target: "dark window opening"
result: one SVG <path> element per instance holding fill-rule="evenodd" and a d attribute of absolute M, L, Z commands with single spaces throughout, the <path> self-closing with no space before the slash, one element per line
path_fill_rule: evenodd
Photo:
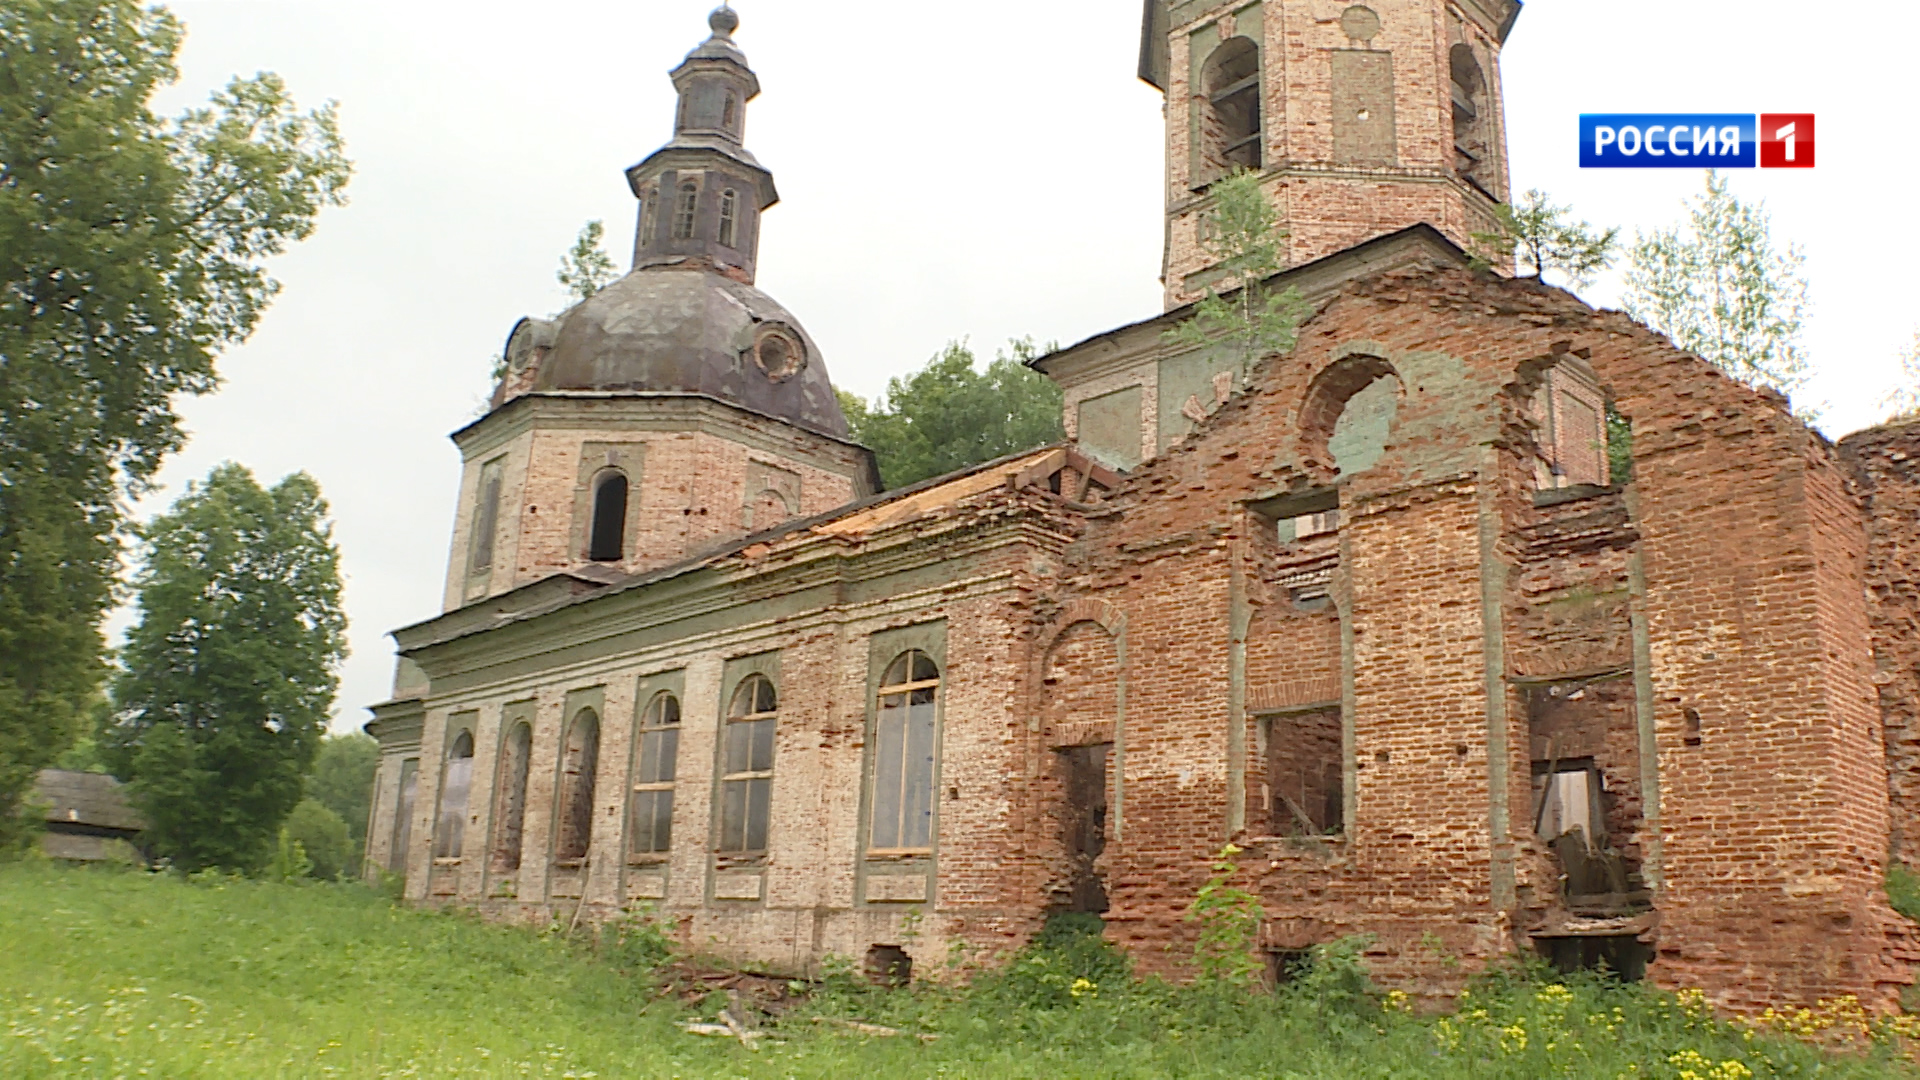
<path fill-rule="evenodd" d="M 518 871 L 521 863 L 522 841 L 530 760 L 531 728 L 525 722 L 514 725 L 506 739 L 500 769 L 500 786 L 499 821 L 494 848 L 493 869 L 500 872 Z"/>
<path fill-rule="evenodd" d="M 618 561 L 624 557 L 624 528 L 627 508 L 628 490 L 628 479 L 620 472 L 610 472 L 603 475 L 594 489 L 589 549 L 589 558 L 594 561 Z"/>
<path fill-rule="evenodd" d="M 1539 954 L 1561 972 L 1598 971 L 1609 973 L 1624 982 L 1635 982 L 1644 979 L 1647 964 L 1652 958 L 1652 949 L 1632 935 L 1534 937 L 1534 945 Z"/>
<path fill-rule="evenodd" d="M 722 115 L 722 126 L 729 131 L 732 130 L 735 120 L 737 108 L 736 98 L 734 94 L 728 93 L 724 100 Z"/>
<path fill-rule="evenodd" d="M 679 185 L 673 229 L 673 238 L 681 240 L 689 239 L 693 237 L 698 191 L 696 183 L 689 181 Z"/>
<path fill-rule="evenodd" d="M 593 815 L 599 734 L 597 714 L 591 709 L 583 709 L 574 717 L 564 749 L 559 831 L 555 852 L 556 861 L 562 864 L 578 864 L 586 858 L 589 848 Z"/>
<path fill-rule="evenodd" d="M 1266 953 L 1266 966 L 1269 985 L 1277 988 L 1293 982 L 1307 972 L 1312 962 L 1312 951 L 1308 949 L 1269 949 Z"/>
<path fill-rule="evenodd" d="M 1685 727 L 1685 733 L 1683 737 L 1684 746 L 1697 747 L 1702 745 L 1702 721 L 1698 711 L 1690 707 L 1683 709 L 1683 716 Z"/>
<path fill-rule="evenodd" d="M 1066 748 L 1060 754 L 1064 785 L 1064 842 L 1069 861 L 1069 911 L 1103 913 L 1109 908 L 1103 879 L 1095 864 L 1105 848 L 1108 806 L 1107 771 L 1112 743 Z"/>
<path fill-rule="evenodd" d="M 1337 707 L 1275 716 L 1267 718 L 1266 788 L 1269 825 L 1274 835 L 1332 835 L 1344 829 L 1344 789 L 1341 712 Z"/>
<path fill-rule="evenodd" d="M 905 950 L 897 945 L 875 944 L 870 947 L 866 954 L 864 968 L 868 980 L 877 985 L 893 987 L 904 987 L 911 982 L 913 961 Z"/>

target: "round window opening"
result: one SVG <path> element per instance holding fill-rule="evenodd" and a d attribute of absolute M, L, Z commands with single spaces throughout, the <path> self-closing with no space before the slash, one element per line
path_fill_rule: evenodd
<path fill-rule="evenodd" d="M 753 348 L 753 357 L 756 363 L 771 380 L 780 381 L 792 376 L 804 366 L 805 358 L 804 347 L 798 339 L 788 331 L 778 328 L 767 328 L 761 332 Z"/>

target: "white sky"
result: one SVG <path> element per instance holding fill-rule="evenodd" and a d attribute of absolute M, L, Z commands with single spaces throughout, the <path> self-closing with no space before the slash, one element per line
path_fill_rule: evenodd
<path fill-rule="evenodd" d="M 222 358 L 223 390 L 182 407 L 192 436 L 140 513 L 156 512 L 220 460 L 240 460 L 268 482 L 299 468 L 315 474 L 330 499 L 344 556 L 353 653 L 345 669 L 335 728 L 356 727 L 390 687 L 391 629 L 438 613 L 459 461 L 446 435 L 478 413 L 491 359 L 518 317 L 560 309 L 557 260 L 586 219 L 605 219 L 611 250 L 624 269 L 634 222 L 622 171 L 668 139 L 674 98 L 666 73 L 705 36 L 710 0 L 545 3 L 183 0 L 172 5 L 189 27 L 180 83 L 160 103 L 174 112 L 237 74 L 277 70 L 304 106 L 337 99 L 356 172 L 349 207 L 324 214 L 315 236 L 272 266 L 286 289 L 251 341 Z M 962 4 L 739 0 L 739 42 L 764 85 L 748 116 L 747 145 L 775 173 L 783 199 L 764 219 L 759 282 L 807 325 L 838 384 L 868 397 L 960 336 L 988 355 L 1010 335 L 1067 343 L 1159 312 L 1162 97 L 1137 79 L 1138 0 L 975 0 Z M 1819 120 L 1818 168 L 1734 172 L 1733 190 L 1772 209 L 1776 236 L 1804 246 L 1815 305 L 1806 335 L 1830 436 L 1869 425 L 1920 322 L 1920 226 L 1912 209 L 1920 158 L 1909 115 L 1920 102 L 1920 74 L 1888 44 L 1920 41 L 1920 7 L 1880 0 L 1835 7 L 1749 0 L 1530 0 L 1502 57 L 1514 189 L 1541 187 L 1593 222 L 1647 228 L 1672 223 L 1702 178 L 1692 170 L 1589 171 L 1576 168 L 1579 112 L 1816 112 Z M 1603 280 L 1587 298 L 1612 304 L 1616 283 Z"/>

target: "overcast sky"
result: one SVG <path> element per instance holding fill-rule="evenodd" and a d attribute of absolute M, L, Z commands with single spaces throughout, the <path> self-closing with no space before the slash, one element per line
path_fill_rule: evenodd
<path fill-rule="evenodd" d="M 345 671 L 335 729 L 356 727 L 390 688 L 392 629 L 438 613 L 460 460 L 446 435 L 478 414 L 492 357 L 519 316 L 559 310 L 556 262 L 585 220 L 601 218 L 624 270 L 634 209 L 621 172 L 669 137 L 674 94 L 665 73 L 706 35 L 707 0 L 517 3 L 190 1 L 172 5 L 188 26 L 181 81 L 160 102 L 174 112 L 238 74 L 278 71 L 303 105 L 336 99 L 355 173 L 348 207 L 325 213 L 315 236 L 272 266 L 286 288 L 252 340 L 222 358 L 223 389 L 182 406 L 192 438 L 140 512 L 155 512 L 221 460 L 240 460 L 267 482 L 299 468 L 315 474 L 331 502 L 345 564 L 353 652 Z M 964 4 L 739 0 L 739 42 L 764 86 L 748 112 L 747 145 L 775 174 L 783 200 L 764 218 L 759 284 L 805 322 L 837 384 L 869 397 L 957 337 L 987 353 L 1013 335 L 1068 343 L 1160 311 L 1162 96 L 1137 80 L 1138 0 L 971 0 Z M 1541 187 L 1594 222 L 1650 229 L 1675 222 L 1702 175 L 1691 170 L 1579 171 L 1576 115 L 1584 112 L 1817 112 L 1818 168 L 1735 172 L 1735 193 L 1767 202 L 1778 237 L 1803 246 L 1815 305 L 1806 335 L 1829 436 L 1870 425 L 1920 322 L 1920 218 L 1913 210 L 1920 151 L 1911 133 L 1920 77 L 1888 44 L 1920 40 L 1920 6 L 1878 0 L 1835 7 L 1729 0 L 1529 0 L 1502 57 L 1514 189 Z M 1618 286 L 1603 280 L 1586 298 L 1612 305 Z"/>

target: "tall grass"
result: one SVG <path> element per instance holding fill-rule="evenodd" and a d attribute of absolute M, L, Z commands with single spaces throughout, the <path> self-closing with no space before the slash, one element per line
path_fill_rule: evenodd
<path fill-rule="evenodd" d="M 1224 985 L 1180 987 L 1129 978 L 1124 960 L 1093 933 L 1098 925 L 1063 923 L 1013 962 L 979 974 L 972 989 L 875 990 L 844 973 L 828 980 L 800 1011 L 782 1016 L 758 1052 L 676 1029 L 686 1012 L 622 970 L 658 960 L 660 939 L 631 925 L 598 957 L 557 937 L 401 908 L 361 887 L 213 880 L 17 865 L 0 870 L 0 1077 L 284 1077 L 337 1076 L 882 1078 L 955 1077 L 1111 1078 L 1224 1077 L 1524 1080 L 1553 1077 L 1743 1080 L 1778 1077 L 1913 1077 L 1887 1044 L 1866 1042 L 1844 1056 L 1713 1020 L 1699 999 L 1514 968 L 1482 981 L 1449 1017 L 1421 1017 L 1366 982 L 1353 950 L 1328 949 L 1283 993 L 1251 995 Z M 816 1016 L 891 1026 L 909 1035 L 884 1038 L 812 1019 Z M 690 1011 L 714 1013 L 718 999 Z"/>

